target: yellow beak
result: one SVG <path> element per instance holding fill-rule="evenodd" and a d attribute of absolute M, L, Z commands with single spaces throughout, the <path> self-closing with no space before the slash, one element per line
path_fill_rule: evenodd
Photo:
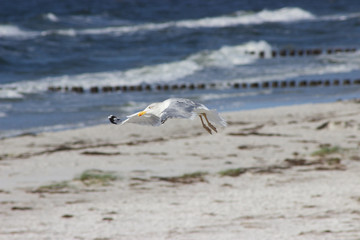
<path fill-rule="evenodd" d="M 142 111 L 138 113 L 138 116 L 141 116 L 145 114 L 146 112 L 147 111 Z"/>

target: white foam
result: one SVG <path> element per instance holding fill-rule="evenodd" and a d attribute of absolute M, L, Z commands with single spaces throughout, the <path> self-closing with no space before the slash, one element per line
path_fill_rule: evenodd
<path fill-rule="evenodd" d="M 257 13 L 250 13 L 239 11 L 234 15 L 223 16 L 210 18 L 206 18 L 197 20 L 187 20 L 176 22 L 175 25 L 181 27 L 193 28 L 206 27 L 227 27 L 239 25 L 243 25 L 260 24 L 268 22 L 289 22 L 315 19 L 315 16 L 309 12 L 304 10 L 300 8 L 294 8 L 287 7 L 276 10 L 263 10 Z"/>
<path fill-rule="evenodd" d="M 255 15 L 259 20 L 258 19 L 258 23 L 267 22 L 290 22 L 308 20 L 312 20 L 316 18 L 313 14 L 307 11 L 300 8 L 294 7 L 293 8 L 289 7 L 285 7 L 277 10 L 272 11 L 268 10 L 264 10 Z"/>
<path fill-rule="evenodd" d="M 266 51 L 270 57 L 271 46 L 264 41 L 256 42 L 252 41 L 247 43 L 235 46 L 225 46 L 217 50 L 208 51 L 208 50 L 193 54 L 183 60 L 126 70 L 127 71 L 119 71 L 92 73 L 86 73 L 70 76 L 66 75 L 57 77 L 49 77 L 35 81 L 24 81 L 20 83 L 5 84 L 0 86 L 9 96 L 19 97 L 23 94 L 42 92 L 47 90 L 49 86 L 81 86 L 86 89 L 88 89 L 93 86 L 109 86 L 139 84 L 146 83 L 150 84 L 176 81 L 191 75 L 208 67 L 229 67 L 237 65 L 248 64 L 257 60 L 256 56 L 245 54 L 249 51 Z M 20 95 L 16 96 L 15 93 Z"/>
<path fill-rule="evenodd" d="M 93 73 L 86 73 L 74 75 L 66 75 L 55 77 L 49 77 L 34 81 L 25 81 L 14 83 L 0 85 L 0 98 L 22 98 L 27 94 L 45 92 L 51 86 L 60 86 L 65 87 L 80 86 L 87 90 L 94 86 L 102 87 L 109 86 L 147 84 L 178 82 L 198 72 L 207 70 L 214 67 L 219 68 L 230 68 L 240 65 L 250 64 L 258 60 L 258 56 L 246 54 L 246 52 L 253 51 L 257 52 L 261 51 L 265 51 L 265 56 L 269 57 L 272 48 L 267 42 L 263 41 L 253 42 L 254 41 L 235 46 L 224 46 L 219 49 L 210 51 L 209 50 L 203 51 L 193 54 L 182 60 L 168 63 L 164 63 L 121 71 L 117 71 Z M 359 69 L 360 62 L 359 53 L 346 54 L 328 55 L 320 55 L 315 62 L 304 65 L 302 61 L 298 64 L 286 64 L 282 66 L 264 66 L 259 73 L 259 68 L 245 68 L 246 71 L 241 79 L 236 79 L 230 80 L 236 82 L 242 81 L 253 82 L 257 82 L 275 80 L 282 80 L 302 76 L 319 75 L 337 73 L 346 73 Z"/>
<path fill-rule="evenodd" d="M 25 31 L 16 26 L 10 25 L 0 25 L 0 37 L 29 37 L 44 36 L 56 34 L 72 37 L 79 35 L 96 35 L 111 34 L 117 36 L 140 32 L 157 31 L 169 28 L 219 28 L 230 27 L 240 25 L 253 25 L 267 23 L 288 23 L 302 21 L 343 21 L 352 18 L 358 18 L 360 13 L 337 14 L 333 15 L 317 17 L 310 12 L 297 7 L 285 7 L 274 10 L 267 10 L 267 9 L 257 12 L 252 12 L 238 11 L 232 14 L 213 17 L 209 17 L 200 19 L 193 19 L 174 21 L 159 23 L 147 23 L 141 24 L 123 25 L 128 21 L 112 20 L 104 20 L 98 16 L 92 16 L 92 18 L 84 18 L 82 22 L 102 22 L 103 25 L 107 22 L 113 24 L 122 24 L 119 26 L 111 26 L 95 28 L 81 29 L 76 29 L 72 28 L 66 29 L 50 29 L 38 32 L 34 31 Z M 47 13 L 43 17 L 50 21 L 56 22 L 60 20 L 54 13 Z"/>
<path fill-rule="evenodd" d="M 339 14 L 324 16 L 319 17 L 320 20 L 327 21 L 345 21 L 349 19 L 355 18 L 359 18 L 360 17 L 360 13 L 358 12 L 356 13 L 340 14 Z"/>
<path fill-rule="evenodd" d="M 8 88 L 0 89 L 0 99 L 22 99 L 23 97 L 23 96 L 18 90 L 19 89 L 12 88 Z"/>
<path fill-rule="evenodd" d="M 168 82 L 175 81 L 193 74 L 198 71 L 210 66 L 223 67 L 229 67 L 235 65 L 248 64 L 257 60 L 256 56 L 247 55 L 246 52 L 251 50 L 272 52 L 269 44 L 264 41 L 260 41 L 258 42 L 250 42 L 236 46 L 229 46 L 223 47 L 218 50 L 210 51 L 204 51 L 191 55 L 183 60 L 168 63 L 164 63 L 155 65 L 132 69 L 125 71 L 102 72 L 98 73 L 86 73 L 73 76 L 64 76 L 55 78 L 48 78 L 47 82 L 51 83 L 56 82 L 57 84 L 65 86 L 80 85 L 86 88 L 93 86 L 97 86 L 129 84 L 153 83 Z"/>
<path fill-rule="evenodd" d="M 36 33 L 31 31 L 27 31 L 23 30 L 16 26 L 12 25 L 0 25 L 0 38 L 25 38 L 32 37 L 36 36 Z"/>
<path fill-rule="evenodd" d="M 158 23 L 160 24 L 152 23 L 144 24 L 128 26 L 124 26 L 116 27 L 117 26 L 112 27 L 93 29 L 87 29 L 79 31 L 80 34 L 110 34 L 121 35 L 127 33 L 133 33 L 143 31 L 155 31 L 164 29 L 172 26 L 174 25 L 170 22 L 171 23 Z"/>
<path fill-rule="evenodd" d="M 270 57 L 272 48 L 267 42 L 263 41 L 251 41 L 244 44 L 236 46 L 226 46 L 222 47 L 218 50 L 205 53 L 201 53 L 193 55 L 189 59 L 193 60 L 196 62 L 203 62 L 203 65 L 207 66 L 222 67 L 229 67 L 238 65 L 242 65 L 249 64 L 256 61 L 257 57 L 255 56 L 248 55 L 247 52 L 255 52 L 264 51 L 266 57 Z"/>
<path fill-rule="evenodd" d="M 40 34 L 41 36 L 56 35 L 61 35 L 65 36 L 74 37 L 78 34 L 77 31 L 78 30 L 72 29 L 61 29 L 59 30 L 49 30 L 41 31 Z"/>
<path fill-rule="evenodd" d="M 296 7 L 286 7 L 275 10 L 263 10 L 256 13 L 252 13 L 241 11 L 236 12 L 235 14 L 191 20 L 187 20 L 173 21 L 161 23 L 148 23 L 135 25 L 121 26 L 116 26 L 101 28 L 94 28 L 78 30 L 71 29 L 55 30 L 51 30 L 42 32 L 42 35 L 53 34 L 55 33 L 63 35 L 72 36 L 79 34 L 80 35 L 88 34 L 89 35 L 110 34 L 119 35 L 144 31 L 156 31 L 168 28 L 180 27 L 181 28 L 218 28 L 229 27 L 239 25 L 245 25 L 260 24 L 268 22 L 292 22 L 297 21 L 312 20 L 316 18 L 314 15 L 307 11 Z"/>
<path fill-rule="evenodd" d="M 48 20 L 52 22 L 58 22 L 59 20 L 59 19 L 55 14 L 50 12 L 50 13 L 45 14 L 43 15 L 44 19 Z"/>

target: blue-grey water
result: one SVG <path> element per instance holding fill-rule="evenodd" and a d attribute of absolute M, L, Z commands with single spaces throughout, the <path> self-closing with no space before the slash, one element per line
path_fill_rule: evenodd
<path fill-rule="evenodd" d="M 360 0 L 288 1 L 187 0 L 175 1 L 153 0 L 106 0 L 102 1 L 92 0 L 81 1 L 65 0 L 57 1 L 47 0 L 13 1 L 0 1 L 0 138 L 28 132 L 50 131 L 106 123 L 108 114 L 125 115 L 144 108 L 148 103 L 172 97 L 190 97 L 220 111 L 237 110 L 312 102 L 324 102 L 360 97 L 360 85 L 319 87 L 313 88 L 253 89 L 216 88 L 218 89 L 136 92 L 89 93 L 91 87 L 146 84 L 207 83 L 227 84 L 237 82 L 259 82 L 279 80 L 328 79 L 360 79 L 360 51 L 345 53 L 279 58 L 271 58 L 271 51 L 282 49 L 311 49 L 360 48 Z M 47 90 L 51 86 L 80 86 L 86 91 L 81 94 L 63 91 L 53 92 Z M 265 59 L 247 53 L 252 51 L 265 53 Z"/>

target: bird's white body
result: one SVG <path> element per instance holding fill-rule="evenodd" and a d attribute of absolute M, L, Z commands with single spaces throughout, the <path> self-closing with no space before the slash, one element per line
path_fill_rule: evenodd
<path fill-rule="evenodd" d="M 192 100 L 180 98 L 171 98 L 162 102 L 156 103 L 152 103 L 142 111 L 133 114 L 128 116 L 125 120 L 121 120 L 111 114 L 109 117 L 110 122 L 116 124 L 120 122 L 121 125 L 127 123 L 132 123 L 146 125 L 159 126 L 164 123 L 167 119 L 172 118 L 178 118 L 193 119 L 197 116 L 199 116 L 204 128 L 211 134 L 211 130 L 206 126 L 205 126 L 202 118 L 203 116 L 212 130 L 217 131 L 213 124 L 224 127 L 227 125 L 225 120 L 218 114 L 216 110 L 210 110 L 202 104 L 193 102 Z"/>

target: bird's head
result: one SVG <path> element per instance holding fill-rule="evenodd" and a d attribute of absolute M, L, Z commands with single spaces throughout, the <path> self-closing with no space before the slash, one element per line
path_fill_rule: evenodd
<path fill-rule="evenodd" d="M 148 105 L 144 111 L 148 111 L 155 108 L 158 104 L 159 103 L 153 103 L 149 105 L 149 107 Z"/>
<path fill-rule="evenodd" d="M 141 116 L 149 112 L 151 113 L 155 110 L 157 105 L 159 104 L 157 103 L 153 103 L 148 106 L 142 111 L 138 113 L 138 116 Z"/>

